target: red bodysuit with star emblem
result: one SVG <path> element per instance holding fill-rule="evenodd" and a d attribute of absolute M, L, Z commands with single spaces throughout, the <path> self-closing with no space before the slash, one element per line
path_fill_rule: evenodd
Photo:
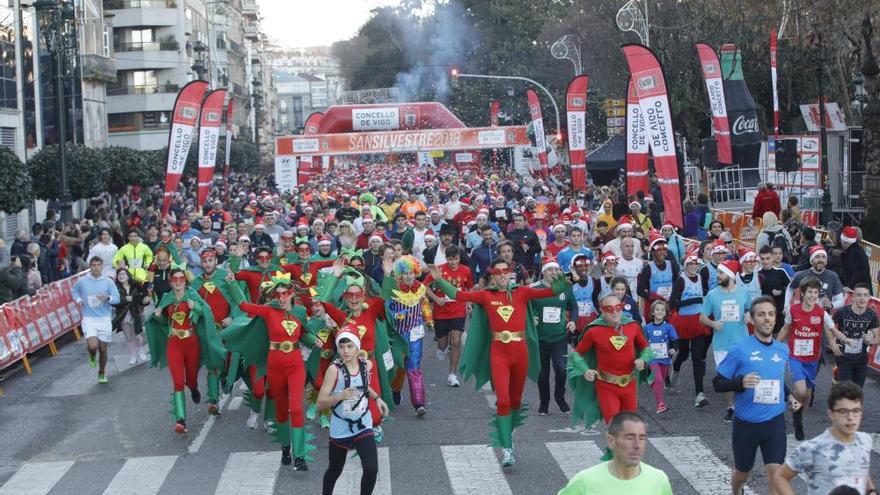
<path fill-rule="evenodd" d="M 170 322 L 171 331 L 190 331 L 190 335 L 182 339 L 170 333 L 167 342 L 166 358 L 175 393 L 183 390 L 185 385 L 192 390 L 198 388 L 198 374 L 200 366 L 200 342 L 194 326 L 190 320 L 190 307 L 188 303 L 183 301 L 166 306 L 164 311 Z"/>

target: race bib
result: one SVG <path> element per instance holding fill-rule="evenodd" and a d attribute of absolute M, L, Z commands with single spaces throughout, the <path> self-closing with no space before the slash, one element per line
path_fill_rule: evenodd
<path fill-rule="evenodd" d="M 753 402 L 761 404 L 776 404 L 780 403 L 781 397 L 781 393 L 780 380 L 760 380 L 754 389 L 754 395 Z"/>
<path fill-rule="evenodd" d="M 861 339 L 846 339 L 844 349 L 844 353 L 849 354 L 861 354 L 863 348 Z"/>
<path fill-rule="evenodd" d="M 672 287 L 670 286 L 665 286 L 663 287 L 659 287 L 657 290 L 657 294 L 666 299 L 668 299 L 671 295 Z"/>
<path fill-rule="evenodd" d="M 138 269 L 142 267 L 142 260 L 140 259 L 131 259 L 128 264 L 130 268 L 134 269 Z"/>
<path fill-rule="evenodd" d="M 102 302 L 100 301 L 96 295 L 88 295 L 87 298 L 87 302 L 89 307 L 93 308 L 97 308 L 101 306 Z"/>
<path fill-rule="evenodd" d="M 216 221 L 215 221 L 213 222 L 212 223 L 212 230 L 220 230 L 221 228 L 221 223 Z"/>
<path fill-rule="evenodd" d="M 561 308 L 555 307 L 544 307 L 542 314 L 542 322 L 546 324 L 555 324 L 561 322 Z"/>
<path fill-rule="evenodd" d="M 810 339 L 795 339 L 794 344 L 794 356 L 809 356 L 813 355 L 814 351 L 814 340 Z"/>
<path fill-rule="evenodd" d="M 720 320 L 723 322 L 739 322 L 741 315 L 741 310 L 739 304 L 735 301 L 724 301 L 721 305 L 721 316 Z"/>
<path fill-rule="evenodd" d="M 352 399 L 347 399 L 342 402 L 343 415 L 360 415 L 366 412 L 368 405 L 368 401 L 366 397 L 359 397 Z"/>
<path fill-rule="evenodd" d="M 391 350 L 389 350 L 382 354 L 384 368 L 385 366 L 386 371 L 390 371 L 394 368 L 394 364 L 393 357 Z"/>
<path fill-rule="evenodd" d="M 425 334 L 425 330 L 423 325 L 419 325 L 414 327 L 410 331 L 410 335 L 409 340 L 412 342 L 418 341 L 419 339 L 423 338 Z"/>
<path fill-rule="evenodd" d="M 650 347 L 654 354 L 654 359 L 663 359 L 669 357 L 668 350 L 668 346 L 666 342 L 662 342 L 658 343 L 650 343 Z"/>
<path fill-rule="evenodd" d="M 580 301 L 577 303 L 578 307 L 578 312 L 580 317 L 585 317 L 595 312 L 591 301 Z"/>
<path fill-rule="evenodd" d="M 495 215 L 497 220 L 498 219 L 506 219 L 506 210 L 496 210 Z"/>

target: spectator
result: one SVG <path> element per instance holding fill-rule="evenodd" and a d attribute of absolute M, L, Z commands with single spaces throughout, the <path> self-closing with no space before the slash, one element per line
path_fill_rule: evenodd
<path fill-rule="evenodd" d="M 782 211 L 780 218 L 782 223 L 786 224 L 790 222 L 802 223 L 803 222 L 801 210 L 800 210 L 798 198 L 790 195 L 788 199 L 786 209 Z"/>
<path fill-rule="evenodd" d="M 791 261 L 792 245 L 792 241 L 787 230 L 781 226 L 775 213 L 767 211 L 762 216 L 762 227 L 756 239 L 755 249 L 758 253 L 765 246 L 773 247 L 778 246 L 782 248 L 783 252 L 783 257 L 786 262 Z"/>
<path fill-rule="evenodd" d="M 10 263 L 10 254 L 8 249 L 7 249 L 5 241 L 0 237 L 0 269 L 8 267 Z"/>
<path fill-rule="evenodd" d="M 11 247 L 10 248 L 10 256 L 19 256 L 27 254 L 27 247 L 30 238 L 25 230 L 18 230 L 15 235 L 15 238 Z"/>
<path fill-rule="evenodd" d="M 854 289 L 858 283 L 864 283 L 871 287 L 870 270 L 869 261 L 864 249 L 861 245 L 859 231 L 854 227 L 850 226 L 843 229 L 840 236 L 840 240 L 843 251 L 841 255 L 841 265 L 846 268 L 842 269 L 843 276 L 841 281 L 846 289 Z M 873 295 L 873 289 L 871 288 L 871 295 Z"/>
<path fill-rule="evenodd" d="M 752 218 L 762 218 L 766 212 L 771 212 L 778 217 L 781 212 L 781 206 L 780 199 L 771 182 L 758 184 L 758 192 L 754 200 Z"/>
<path fill-rule="evenodd" d="M 23 272 L 22 259 L 16 255 L 11 257 L 9 266 L 5 268 L 0 269 L 0 304 L 10 302 L 21 296 L 26 285 L 26 277 Z"/>

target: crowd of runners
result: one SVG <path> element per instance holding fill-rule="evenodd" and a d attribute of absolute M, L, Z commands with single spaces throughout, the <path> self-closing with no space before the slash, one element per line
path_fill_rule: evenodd
<path fill-rule="evenodd" d="M 281 463 L 307 471 L 315 431 L 329 429 L 329 467 L 323 478 L 324 493 L 332 493 L 350 450 L 356 450 L 363 469 L 361 493 L 372 493 L 378 469 L 376 444 L 382 441 L 384 418 L 408 414 L 430 420 L 421 361 L 435 358 L 448 361 L 448 387 L 491 384 L 498 401 L 488 435 L 506 469 L 515 465 L 513 434 L 530 413 L 547 416 L 554 408 L 587 429 L 602 420 L 608 443 L 605 462 L 574 477 L 560 493 L 672 493 L 665 474 L 641 462 L 646 436 L 644 420 L 636 414 L 639 384 L 652 388 L 655 414 L 725 401 L 734 459 L 732 493 L 741 493 L 759 449 L 774 492 L 794 494 L 788 481 L 801 473 L 813 493 L 826 493 L 843 484 L 862 494 L 874 492 L 869 475 L 871 437 L 859 432 L 869 346 L 880 342 L 880 323 L 869 303 L 873 288 L 858 226 L 831 225 L 825 238 L 799 223 L 797 211 L 762 211 L 763 226 L 755 247 L 741 245 L 711 212 L 705 195 L 685 200 L 686 226 L 666 224 L 657 187 L 628 196 L 617 183 L 574 193 L 564 184 L 491 171 L 479 175 L 447 169 L 361 164 L 340 167 L 290 192 L 279 193 L 262 177 L 239 175 L 214 187 L 208 205 L 194 205 L 195 184 L 185 180 L 163 219 L 160 188 L 134 188 L 123 198 L 97 198 L 74 225 L 58 225 L 53 218 L 19 234 L 1 278 L 12 293 L 27 290 L 27 272 L 36 268 L 47 281 L 85 267 L 90 271 L 72 290 L 82 307 L 89 363 L 106 384 L 107 345 L 115 332 L 124 332 L 132 364 L 143 360 L 170 370 L 173 430 L 186 435 L 187 406 L 205 401 L 211 414 L 220 415 L 219 398 L 240 380 L 247 384 L 248 428 L 265 428 L 281 446 Z M 805 433 L 803 415 L 824 415 L 810 409 L 815 395 L 829 395 L 830 429 Z M 538 382 L 540 401 L 530 407 L 521 400 L 527 377 Z M 693 392 L 667 397 L 666 391 L 679 388 L 681 373 L 693 375 Z M 833 390 L 816 390 L 818 374 L 835 373 Z M 788 414 L 796 440 L 820 436 L 786 450 Z M 50 267 L 44 267 L 39 246 L 56 245 Z M 200 367 L 207 369 L 207 386 L 198 382 Z M 706 377 L 710 354 L 716 373 Z"/>

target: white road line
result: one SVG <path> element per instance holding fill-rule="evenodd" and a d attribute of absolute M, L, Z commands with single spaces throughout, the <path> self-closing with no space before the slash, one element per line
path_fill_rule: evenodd
<path fill-rule="evenodd" d="M 580 471 L 598 464 L 603 453 L 601 449 L 592 441 L 570 441 L 566 442 L 547 442 L 545 445 L 565 475 L 567 479 L 570 479 Z"/>
<path fill-rule="evenodd" d="M 492 448 L 481 445 L 457 445 L 455 446 L 441 446 L 447 473 L 453 475 L 449 477 L 453 495 L 513 495 Z"/>
<path fill-rule="evenodd" d="M 196 437 L 188 448 L 188 452 L 192 454 L 197 453 L 200 448 L 206 439 L 215 421 L 216 416 L 210 415 L 209 417 Z M 229 401 L 231 396 L 224 394 L 219 401 L 219 408 L 221 412 Z"/>
<path fill-rule="evenodd" d="M 355 495 L 360 493 L 360 485 L 362 473 L 360 457 L 350 456 L 346 463 L 343 471 L 336 483 L 334 493 L 340 495 Z M 391 477 L 389 447 L 380 447 L 378 450 L 378 464 L 379 470 L 376 485 L 373 492 L 376 495 L 391 495 Z"/>
<path fill-rule="evenodd" d="M 23 465 L 0 489 L 0 495 L 44 495 L 50 492 L 53 488 L 73 465 L 74 461 L 59 461 L 61 462 L 30 463 Z"/>
<path fill-rule="evenodd" d="M 492 387 L 491 382 L 487 381 L 480 389 L 482 391 L 488 392 L 492 392 L 493 391 Z"/>
<path fill-rule="evenodd" d="M 241 494 L 256 495 L 273 495 L 279 469 L 281 465 L 279 451 L 273 452 L 239 452 L 230 454 L 220 478 L 215 495 L 237 495 Z"/>
<path fill-rule="evenodd" d="M 677 437 L 651 438 L 650 442 L 670 463 L 675 469 L 679 471 L 693 488 L 702 495 L 728 495 L 730 491 L 731 467 L 726 465 L 706 447 L 698 437 L 691 436 L 689 437 Z M 746 486 L 744 494 L 754 494 L 754 492 Z"/>
<path fill-rule="evenodd" d="M 228 410 L 238 410 L 240 407 L 243 401 L 243 397 L 233 397 L 228 407 Z"/>
<path fill-rule="evenodd" d="M 489 394 L 491 395 L 486 395 L 484 396 L 490 409 L 496 409 L 496 403 L 497 399 L 495 395 L 493 394 Z"/>
<path fill-rule="evenodd" d="M 152 457 L 132 458 L 128 459 L 114 477 L 105 491 L 103 495 L 154 495 L 158 493 L 167 476 L 177 460 L 177 456 L 156 456 Z"/>

